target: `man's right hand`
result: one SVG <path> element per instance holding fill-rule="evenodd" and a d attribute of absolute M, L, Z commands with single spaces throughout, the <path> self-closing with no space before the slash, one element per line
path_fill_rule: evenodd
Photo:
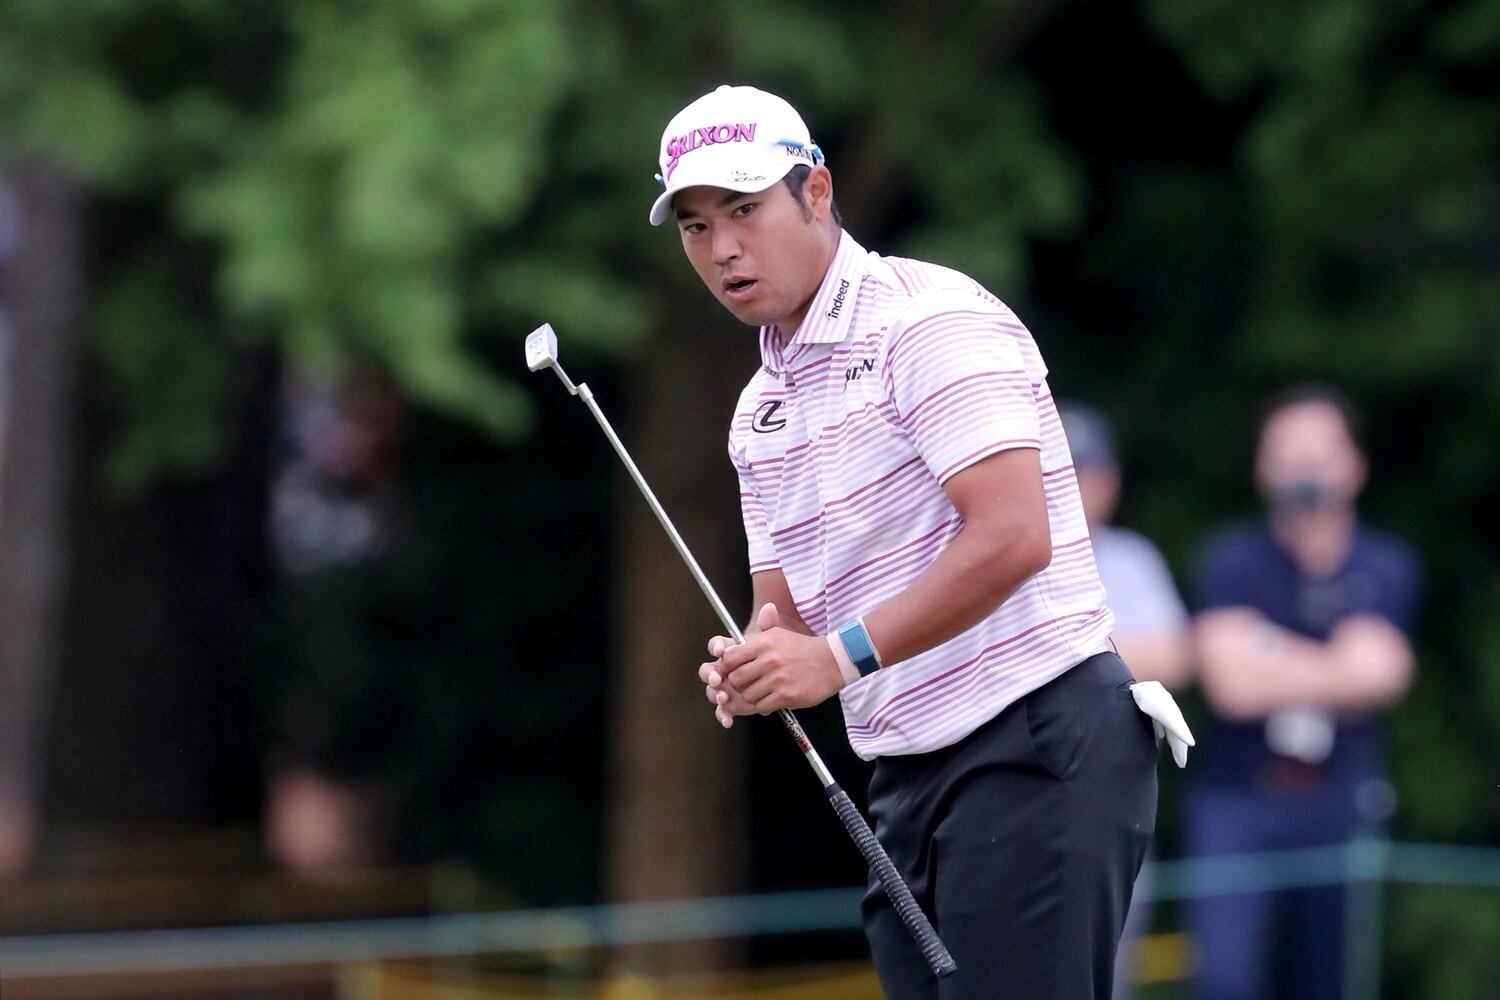
<path fill-rule="evenodd" d="M 733 638 L 715 635 L 708 643 L 708 653 L 714 660 L 700 664 L 699 677 L 704 684 L 707 699 L 714 707 L 715 717 L 726 730 L 732 726 L 735 716 L 758 714 L 753 706 L 749 704 L 729 682 L 721 658 L 724 651 L 737 644 Z"/>
<path fill-rule="evenodd" d="M 780 627 L 805 635 L 814 635 L 797 613 L 784 575 L 779 568 L 752 574 L 752 584 L 755 606 L 759 609 L 745 632 L 747 636 L 769 628 Z M 724 652 L 738 643 L 731 637 L 716 636 L 708 642 L 708 651 L 713 661 L 700 664 L 699 677 L 704 686 L 707 699 L 715 708 L 715 716 L 725 729 L 732 727 L 735 716 L 760 714 L 739 693 L 727 679 L 727 672 L 720 659 Z"/>

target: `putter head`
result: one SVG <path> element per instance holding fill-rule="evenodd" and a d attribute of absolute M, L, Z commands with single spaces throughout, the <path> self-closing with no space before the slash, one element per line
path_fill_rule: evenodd
<path fill-rule="evenodd" d="M 530 370 L 535 372 L 556 363 L 558 348 L 556 336 L 549 322 L 544 323 L 528 335 L 526 342 L 526 359 Z"/>
<path fill-rule="evenodd" d="M 558 347 L 556 335 L 549 323 L 544 323 L 528 335 L 526 342 L 526 359 L 529 369 L 534 372 L 550 367 L 564 384 L 570 393 L 576 395 L 577 389 L 557 362 Z"/>

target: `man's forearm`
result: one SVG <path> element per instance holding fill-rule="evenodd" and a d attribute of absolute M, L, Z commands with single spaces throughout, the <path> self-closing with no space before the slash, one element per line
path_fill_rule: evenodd
<path fill-rule="evenodd" d="M 1387 703 L 1403 690 L 1410 665 L 1402 662 L 1400 650 L 1351 650 L 1338 640 L 1322 643 L 1289 632 L 1252 612 L 1236 610 L 1213 612 L 1199 629 L 1201 670 L 1206 695 L 1226 715 L 1243 718 L 1261 718 L 1288 707 L 1310 705 L 1335 710 L 1363 710 Z"/>
<path fill-rule="evenodd" d="M 1265 650 L 1260 670 L 1248 664 L 1242 668 L 1245 677 L 1253 683 L 1264 711 L 1269 712 L 1296 705 L 1329 705 L 1336 691 L 1336 675 L 1333 662 L 1325 645 L 1287 632 L 1267 624 L 1257 640 Z"/>
<path fill-rule="evenodd" d="M 1263 718 L 1281 709 L 1296 705 L 1323 705 L 1332 675 L 1320 645 L 1293 635 L 1271 624 L 1255 612 L 1234 610 L 1209 613 L 1198 629 L 1202 679 L 1206 696 L 1218 711 L 1231 718 Z"/>

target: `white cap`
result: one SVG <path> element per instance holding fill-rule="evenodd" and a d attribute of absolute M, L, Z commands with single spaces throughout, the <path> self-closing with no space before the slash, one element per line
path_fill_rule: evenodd
<path fill-rule="evenodd" d="M 698 185 L 752 193 L 771 187 L 799 163 L 817 165 L 824 159 L 798 112 L 784 99 L 753 87 L 723 85 L 689 104 L 670 121 L 660 141 L 660 172 L 656 178 L 665 188 L 649 212 L 651 225 L 661 225 L 670 215 L 672 198 L 680 190 Z"/>

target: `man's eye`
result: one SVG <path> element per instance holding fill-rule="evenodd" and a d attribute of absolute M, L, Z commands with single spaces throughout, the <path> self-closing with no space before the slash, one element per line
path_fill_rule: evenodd
<path fill-rule="evenodd" d="M 733 214 L 740 217 L 746 216 L 752 212 L 756 206 L 755 202 L 742 204 L 736 207 Z"/>
<path fill-rule="evenodd" d="M 697 235 L 704 231 L 705 226 L 701 223 L 690 223 L 682 227 L 682 231 L 688 235 Z"/>

